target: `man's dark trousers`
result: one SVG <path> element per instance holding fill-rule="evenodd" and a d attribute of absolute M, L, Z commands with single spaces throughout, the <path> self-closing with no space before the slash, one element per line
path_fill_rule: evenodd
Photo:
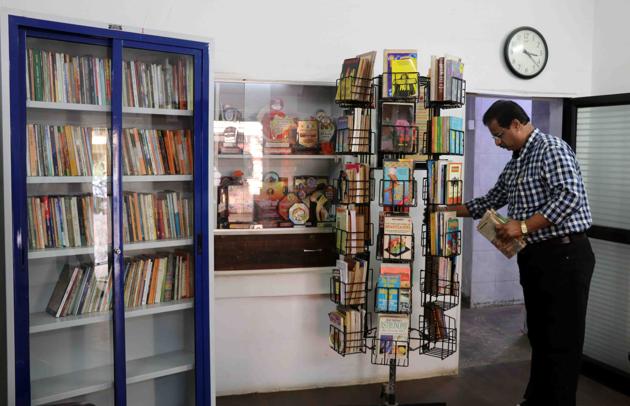
<path fill-rule="evenodd" d="M 520 273 L 520 282 L 523 288 L 527 317 L 528 335 L 532 349 L 530 379 L 524 396 L 531 405 L 575 406 L 577 386 L 584 338 L 586 309 L 591 278 L 595 263 L 595 258 L 588 239 L 584 234 L 572 235 L 567 244 L 567 238 L 550 240 L 528 245 L 518 255 L 518 262 Z"/>

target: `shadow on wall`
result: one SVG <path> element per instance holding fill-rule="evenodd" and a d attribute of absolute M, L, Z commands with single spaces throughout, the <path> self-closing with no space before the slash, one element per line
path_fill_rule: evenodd
<path fill-rule="evenodd" d="M 511 152 L 496 147 L 492 137 L 482 120 L 483 115 L 497 99 L 510 99 L 521 105 L 529 116 L 534 126 L 547 133 L 562 137 L 562 109 L 563 103 L 561 99 L 503 97 L 476 95 L 467 95 L 465 149 L 465 181 L 464 196 L 465 200 L 485 195 L 495 184 L 498 177 L 505 165 L 511 158 Z M 464 219 L 464 241 L 462 287 L 463 303 L 469 307 L 475 307 L 500 304 L 522 303 L 523 299 L 518 274 L 516 258 L 507 259 L 476 231 L 477 220 Z M 507 206 L 499 211 L 507 216 Z"/>

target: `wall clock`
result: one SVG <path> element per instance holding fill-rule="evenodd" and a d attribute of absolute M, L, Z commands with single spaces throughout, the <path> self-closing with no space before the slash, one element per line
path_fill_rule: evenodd
<path fill-rule="evenodd" d="M 504 56 L 506 64 L 513 74 L 524 79 L 530 79 L 535 77 L 541 73 L 547 64 L 548 56 L 548 47 L 544 37 L 539 31 L 531 27 L 524 26 L 514 29 L 508 36 L 505 42 L 504 49 Z"/>

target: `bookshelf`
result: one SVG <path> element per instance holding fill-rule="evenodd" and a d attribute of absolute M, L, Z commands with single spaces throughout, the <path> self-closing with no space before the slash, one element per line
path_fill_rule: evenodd
<path fill-rule="evenodd" d="M 68 24 L 7 15 L 11 39 L 8 57 L 12 67 L 8 94 L 13 115 L 2 115 L 12 131 L 4 135 L 3 143 L 12 147 L 2 157 L 11 160 L 12 173 L 4 174 L 3 184 L 12 194 L 12 205 L 3 214 L 13 218 L 12 267 L 6 271 L 13 285 L 15 332 L 14 367 L 9 369 L 15 380 L 16 403 L 36 405 L 70 401 L 121 405 L 132 404 L 138 391 L 143 391 L 159 405 L 210 405 L 209 274 L 209 213 L 203 209 L 207 206 L 208 131 L 209 47 L 207 43 Z M 155 391 L 157 383 L 171 395 L 161 398 Z"/>

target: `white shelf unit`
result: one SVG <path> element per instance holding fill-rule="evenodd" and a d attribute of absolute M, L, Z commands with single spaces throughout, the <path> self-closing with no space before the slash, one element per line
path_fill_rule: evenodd
<path fill-rule="evenodd" d="M 309 155 L 290 154 L 276 155 L 262 155 L 240 154 L 219 154 L 216 156 L 220 159 L 262 159 L 289 160 L 339 160 L 341 157 L 334 155 L 315 155 L 317 154 Z"/>
<path fill-rule="evenodd" d="M 181 247 L 189 246 L 193 244 L 193 239 L 172 239 L 168 240 L 147 241 L 132 243 L 126 243 L 124 246 L 124 252 L 132 252 L 150 249 L 157 249 Z M 71 248 L 55 248 L 29 251 L 28 259 L 39 259 L 59 257 L 85 255 L 89 255 L 94 253 L 94 247 L 75 247 Z"/>
<path fill-rule="evenodd" d="M 104 312 L 98 312 L 81 315 L 56 318 L 46 312 L 34 313 L 30 315 L 30 333 L 34 334 L 49 331 L 99 323 L 108 321 L 112 319 L 111 312 L 108 311 Z M 184 310 L 193 308 L 193 299 L 182 299 L 176 301 L 147 305 L 126 309 L 125 314 L 126 319 L 131 319 L 140 317 Z"/>
<path fill-rule="evenodd" d="M 32 405 L 41 405 L 113 388 L 113 366 L 103 366 L 96 368 L 83 370 L 33 381 L 31 385 L 32 391 Z M 177 351 L 129 361 L 126 363 L 127 377 L 127 384 L 132 384 L 193 370 L 194 366 L 194 353 L 185 351 Z"/>
<path fill-rule="evenodd" d="M 102 112 L 106 113 L 111 112 L 111 105 L 105 105 L 85 104 L 71 103 L 47 102 L 35 101 L 27 101 L 27 108 L 34 109 L 60 110 L 79 111 Z M 164 109 L 152 108 L 127 107 L 123 107 L 123 113 L 128 114 L 158 115 L 175 116 L 193 116 L 193 110 Z"/>
<path fill-rule="evenodd" d="M 94 177 L 90 176 L 34 176 L 30 177 L 27 177 L 27 184 L 63 184 L 86 183 L 90 184 L 93 183 Z M 192 175 L 148 175 L 134 176 L 126 175 L 122 177 L 124 182 L 185 182 L 194 180 Z M 106 178 L 109 180 L 112 178 L 108 177 Z"/>

